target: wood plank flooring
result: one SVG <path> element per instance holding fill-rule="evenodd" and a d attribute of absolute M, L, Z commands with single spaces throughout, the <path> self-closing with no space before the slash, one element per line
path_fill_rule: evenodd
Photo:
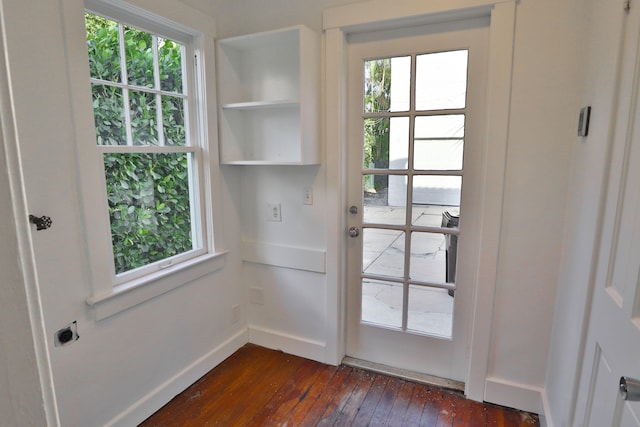
<path fill-rule="evenodd" d="M 466 400 L 461 393 L 436 388 L 345 366 L 334 367 L 269 349 L 247 344 L 141 424 L 143 427 L 176 426 L 288 426 L 427 426 L 431 427 L 466 426 L 478 427 L 491 426 L 539 426 L 537 417 L 510 409 Z"/>

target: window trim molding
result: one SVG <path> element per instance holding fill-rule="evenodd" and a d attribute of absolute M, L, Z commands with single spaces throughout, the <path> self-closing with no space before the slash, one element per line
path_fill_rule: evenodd
<path fill-rule="evenodd" d="M 489 15 L 489 49 L 486 102 L 487 110 L 485 137 L 488 141 L 483 174 L 484 203 L 480 215 L 478 259 L 474 275 L 473 315 L 468 344 L 468 357 L 465 395 L 471 399 L 480 401 L 484 399 L 490 360 L 494 299 L 497 280 L 509 126 L 517 0 L 437 0 L 426 2 L 399 0 L 392 7 L 384 0 L 373 0 L 326 9 L 323 15 L 323 27 L 325 33 L 325 143 L 327 166 L 327 193 L 336 195 L 327 201 L 327 255 L 327 271 L 328 283 L 335 283 L 327 289 L 326 360 L 330 363 L 339 363 L 345 354 L 345 335 L 346 267 L 344 259 L 345 249 L 346 207 L 346 75 L 349 35 L 360 32 L 436 23 Z"/>
<path fill-rule="evenodd" d="M 82 208 L 82 225 L 86 252 L 85 259 L 88 293 L 87 304 L 93 307 L 97 320 L 107 317 L 222 268 L 224 264 L 222 231 L 214 234 L 213 230 L 222 230 L 217 139 L 217 119 L 207 112 L 216 111 L 215 66 L 215 22 L 213 18 L 187 5 L 179 8 L 170 0 L 69 0 L 62 3 L 64 34 L 75 142 L 80 204 Z M 84 16 L 85 10 L 107 15 L 122 22 L 143 27 L 164 36 L 173 37 L 178 41 L 189 43 L 198 63 L 190 86 L 198 88 L 193 94 L 197 117 L 192 133 L 199 138 L 201 173 L 199 189 L 203 225 L 202 232 L 205 239 L 204 253 L 180 263 L 121 284 L 114 283 L 113 256 L 110 241 L 111 234 L 108 216 L 98 219 L 89 216 L 97 204 L 103 202 L 94 193 L 104 179 L 96 170 L 101 170 L 102 152 L 96 148 L 91 93 L 89 82 Z M 97 234 L 107 237 L 103 239 L 91 239 Z M 177 30 L 173 32 L 165 30 L 167 26 Z"/>

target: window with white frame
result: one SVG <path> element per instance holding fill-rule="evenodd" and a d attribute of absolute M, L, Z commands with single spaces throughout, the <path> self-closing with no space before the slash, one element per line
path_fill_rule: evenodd
<path fill-rule="evenodd" d="M 104 200 L 103 214 L 109 216 L 114 281 L 116 285 L 183 262 L 208 252 L 202 202 L 204 188 L 202 142 L 198 131 L 197 96 L 195 54 L 190 38 L 165 37 L 160 26 L 155 26 L 152 31 L 87 11 L 85 19 L 96 141 L 96 149 L 101 156 L 104 170 L 102 192 Z"/>

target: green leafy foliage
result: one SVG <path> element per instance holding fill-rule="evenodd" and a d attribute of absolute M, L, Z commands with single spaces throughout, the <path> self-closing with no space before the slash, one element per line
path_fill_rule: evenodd
<path fill-rule="evenodd" d="M 182 58 L 184 49 L 180 44 L 128 26 L 119 27 L 118 23 L 87 12 L 85 16 L 90 75 L 97 80 L 92 82 L 93 105 L 97 145 L 127 145 L 127 126 L 130 126 L 131 144 L 139 146 L 159 145 L 161 131 L 166 145 L 186 146 L 184 98 L 178 95 L 183 92 Z M 122 273 L 193 249 L 191 226 L 188 154 L 182 153 L 108 153 L 103 154 L 111 230 L 116 273 Z M 154 64 L 154 43 L 157 43 L 157 58 L 160 87 L 156 87 Z M 126 80 L 122 75 L 120 50 L 123 45 L 125 50 Z M 158 89 L 176 94 L 155 94 L 148 89 Z M 127 123 L 125 103 L 128 97 L 129 119 Z M 116 86 L 124 81 L 129 85 L 124 88 Z M 161 106 L 161 124 L 158 117 L 158 107 Z"/>
<path fill-rule="evenodd" d="M 364 97 L 364 108 L 366 113 L 384 112 L 389 111 L 391 103 L 391 58 L 370 60 L 365 62 Z M 389 118 L 365 118 L 364 125 L 364 168 L 387 168 L 389 164 L 389 150 L 390 122 Z M 368 175 L 368 180 L 365 184 L 365 190 L 386 188 L 388 180 L 387 175 Z"/>
<path fill-rule="evenodd" d="M 180 153 L 160 154 L 132 154 L 110 153 L 104 155 L 105 171 L 107 179 L 107 190 L 116 273 L 121 273 L 192 249 L 191 234 L 191 216 L 188 196 L 189 192 L 188 165 L 187 154 Z"/>

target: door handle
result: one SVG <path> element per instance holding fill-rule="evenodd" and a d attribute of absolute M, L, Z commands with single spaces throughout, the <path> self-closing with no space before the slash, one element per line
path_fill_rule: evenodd
<path fill-rule="evenodd" d="M 46 216 L 37 217 L 33 215 L 29 215 L 29 219 L 30 223 L 36 225 L 36 230 L 40 231 L 41 230 L 45 230 L 51 227 L 52 223 L 52 221 L 50 217 Z"/>
<path fill-rule="evenodd" d="M 353 238 L 358 237 L 360 233 L 358 228 L 356 227 L 350 227 L 348 231 L 349 236 Z"/>
<path fill-rule="evenodd" d="M 623 400 L 628 401 L 640 401 L 640 380 L 628 377 L 622 376 L 619 383 L 619 391 Z"/>

